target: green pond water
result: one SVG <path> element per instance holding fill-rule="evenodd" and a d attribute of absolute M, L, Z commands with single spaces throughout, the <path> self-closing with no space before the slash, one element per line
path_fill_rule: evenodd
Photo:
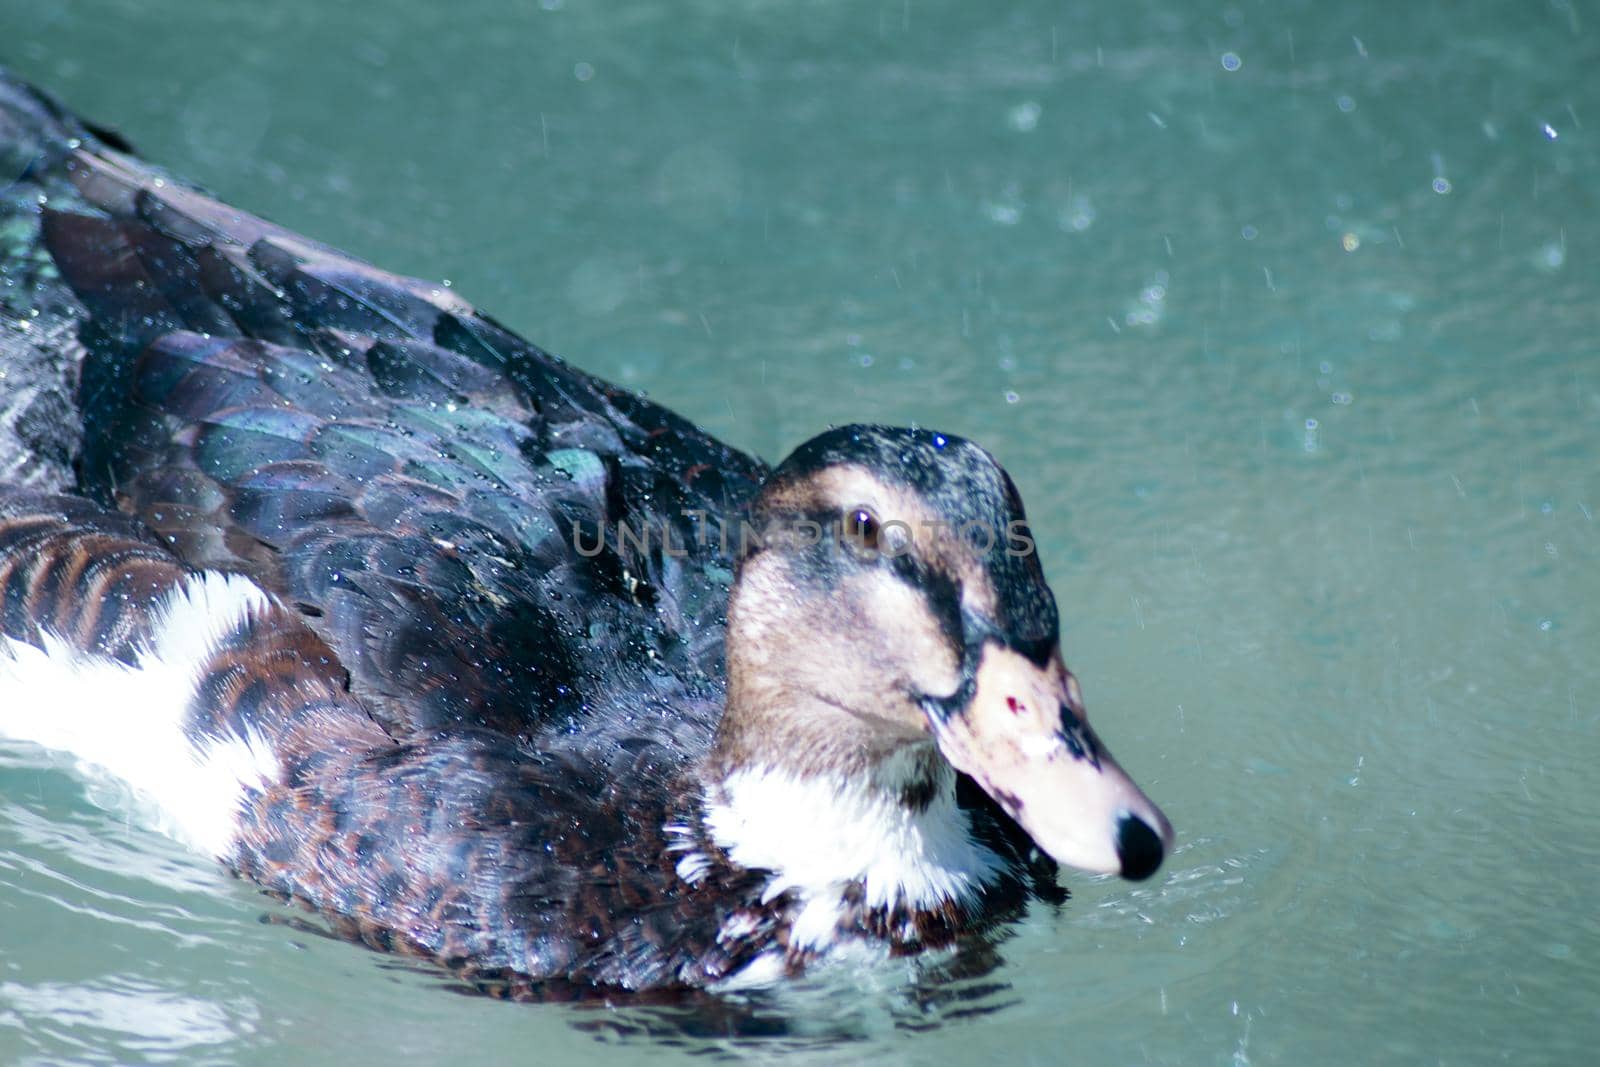
<path fill-rule="evenodd" d="M 649 393 L 737 445 L 774 457 L 829 423 L 878 420 L 934 426 L 983 441 L 1020 484 L 1065 618 L 1064 644 L 1102 736 L 1178 826 L 1179 850 L 1149 884 L 1064 873 L 1073 900 L 1017 923 L 987 975 L 916 978 L 914 967 L 818 973 L 755 1008 L 772 1037 L 718 1038 L 716 1021 L 648 1009 L 510 1005 L 454 994 L 435 976 L 292 925 L 293 914 L 154 833 L 59 761 L 23 745 L 0 749 L 0 1062 L 367 1063 L 661 1062 L 697 1053 L 828 1063 L 1583 1063 L 1600 1037 L 1600 661 L 1600 9 L 1585 3 L 688 3 L 225 3 L 0 1 L 0 58 L 167 166 L 235 203 L 393 269 L 437 279 L 579 366 Z"/>

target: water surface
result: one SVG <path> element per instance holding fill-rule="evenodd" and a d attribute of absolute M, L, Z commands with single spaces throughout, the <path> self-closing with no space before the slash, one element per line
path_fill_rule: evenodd
<path fill-rule="evenodd" d="M 582 367 L 649 393 L 734 443 L 772 458 L 827 424 L 866 419 L 931 425 L 985 442 L 1018 480 L 1065 616 L 1065 645 L 1102 735 L 1179 826 L 1180 849 L 1157 879 L 1141 886 L 1070 874 L 1067 906 L 1035 909 L 1000 945 L 989 973 L 827 975 L 750 1009 L 772 1037 L 734 1041 L 696 1034 L 718 1021 L 456 997 L 436 978 L 296 927 L 289 912 L 154 834 L 61 763 L 21 746 L 0 751 L 0 1059 L 9 1062 L 561 1062 L 602 1053 L 640 1064 L 707 1050 L 830 1062 L 1580 1062 L 1600 1033 L 1600 921 L 1589 895 L 1599 870 L 1600 362 L 1598 14 L 1568 3 L 1086 4 L 451 3 L 211 5 L 0 0 L 0 58 L 221 197 L 396 270 L 444 279 L 487 311 Z"/>

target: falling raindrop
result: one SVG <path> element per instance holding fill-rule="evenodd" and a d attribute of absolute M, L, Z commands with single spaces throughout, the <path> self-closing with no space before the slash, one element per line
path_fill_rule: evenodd
<path fill-rule="evenodd" d="M 1073 197 L 1067 208 L 1059 214 L 1058 224 L 1062 230 L 1072 232 L 1084 232 L 1095 222 L 1096 214 L 1094 206 L 1086 196 L 1079 195 Z"/>

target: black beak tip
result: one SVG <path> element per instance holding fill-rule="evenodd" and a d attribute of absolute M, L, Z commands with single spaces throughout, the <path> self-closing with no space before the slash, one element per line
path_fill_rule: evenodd
<path fill-rule="evenodd" d="M 1144 880 L 1156 872 L 1164 858 L 1164 846 L 1159 834 L 1145 822 L 1136 816 L 1129 814 L 1122 816 L 1118 826 L 1117 851 L 1121 867 L 1121 876 L 1130 880 Z"/>

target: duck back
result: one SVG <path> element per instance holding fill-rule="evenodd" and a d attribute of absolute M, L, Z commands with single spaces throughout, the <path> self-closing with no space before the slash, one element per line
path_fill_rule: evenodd
<path fill-rule="evenodd" d="M 338 654 L 353 692 L 394 736 L 451 727 L 483 727 L 524 739 L 552 730 L 607 729 L 596 714 L 621 715 L 629 699 L 704 694 L 721 685 L 722 626 L 733 561 L 708 527 L 739 514 L 767 471 L 762 463 L 720 443 L 654 403 L 576 370 L 477 312 L 443 285 L 392 275 L 216 201 L 107 143 L 31 88 L 0 81 L 0 132 L 6 152 L 32 160 L 4 202 L 7 260 L 45 278 L 24 309 L 12 294 L 0 315 L 75 339 L 51 387 L 58 407 L 72 378 L 82 434 L 55 447 L 76 454 L 79 492 L 141 519 L 186 566 L 245 574 L 289 606 Z"/>

